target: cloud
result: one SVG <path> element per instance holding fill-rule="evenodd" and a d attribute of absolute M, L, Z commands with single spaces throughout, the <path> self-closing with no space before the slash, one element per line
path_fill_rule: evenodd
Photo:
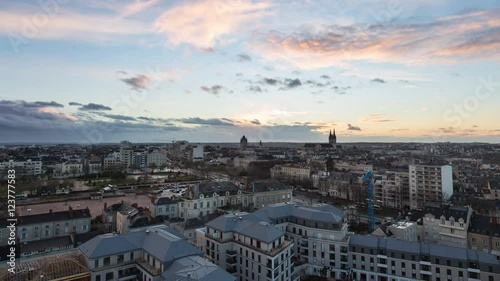
<path fill-rule="evenodd" d="M 372 82 L 379 83 L 386 83 L 386 81 L 380 78 L 375 78 L 371 80 Z"/>
<path fill-rule="evenodd" d="M 360 127 L 349 124 L 348 123 L 348 127 L 347 130 L 354 131 L 361 131 L 361 128 Z"/>
<path fill-rule="evenodd" d="M 90 103 L 85 105 L 84 105 L 79 108 L 79 110 L 86 111 L 106 111 L 111 110 L 113 109 L 107 106 L 106 106 L 100 104 Z"/>
<path fill-rule="evenodd" d="M 391 129 L 390 132 L 396 132 L 405 131 L 409 131 L 409 129 L 403 128 L 399 129 Z"/>
<path fill-rule="evenodd" d="M 330 79 L 330 76 L 325 74 L 323 75 L 321 75 L 320 78 L 327 79 L 327 80 Z"/>
<path fill-rule="evenodd" d="M 219 85 L 214 85 L 210 87 L 208 86 L 202 86 L 200 87 L 202 91 L 203 91 L 216 95 L 220 94 L 220 93 L 224 88 L 223 86 Z"/>
<path fill-rule="evenodd" d="M 260 81 L 264 84 L 274 86 L 282 83 L 281 82 L 281 81 L 277 79 L 271 78 L 264 78 Z"/>
<path fill-rule="evenodd" d="M 302 69 L 310 69 L 334 66 L 347 66 L 353 62 L 392 63 L 407 65 L 419 65 L 440 62 L 461 62 L 468 60 L 498 59 L 498 50 L 500 46 L 500 22 L 497 17 L 500 12 L 500 8 L 492 8 L 479 11 L 460 14 L 454 16 L 441 18 L 429 22 L 419 23 L 406 23 L 392 22 L 388 24 L 369 25 L 357 23 L 346 25 L 329 25 L 310 27 L 301 27 L 294 32 L 286 32 L 272 31 L 255 33 L 252 44 L 254 51 L 260 53 L 266 59 L 272 61 L 284 61 Z"/>
<path fill-rule="evenodd" d="M 216 126 L 234 126 L 234 122 L 233 121 L 229 119 L 225 119 L 215 118 L 204 119 L 197 117 L 194 117 L 190 118 L 185 118 L 175 119 L 175 121 L 181 122 L 187 124 L 205 125 Z"/>
<path fill-rule="evenodd" d="M 361 122 L 370 123 L 377 123 L 394 122 L 399 121 L 399 119 L 387 119 L 381 118 L 387 114 L 381 113 L 373 113 L 371 114 L 370 114 L 366 117 L 361 119 Z"/>
<path fill-rule="evenodd" d="M 253 123 L 251 124 L 257 125 L 261 125 L 261 122 L 258 120 L 256 119 L 249 122 Z"/>
<path fill-rule="evenodd" d="M 239 54 L 237 57 L 239 62 L 247 62 L 252 61 L 252 59 L 249 55 L 242 53 L 243 54 Z"/>
<path fill-rule="evenodd" d="M 253 85 L 249 87 L 249 90 L 255 92 L 261 92 L 263 91 L 261 87 L 256 85 Z"/>
<path fill-rule="evenodd" d="M 140 74 L 133 77 L 121 79 L 119 79 L 128 85 L 131 86 L 132 89 L 138 91 L 145 90 L 150 82 L 151 80 L 151 78 L 145 75 L 141 74 Z"/>
<path fill-rule="evenodd" d="M 75 40 L 85 42 L 93 42 L 101 44 L 105 43 L 123 41 L 126 35 L 135 36 L 151 33 L 151 29 L 148 23 L 136 20 L 116 18 L 116 14 L 92 13 L 88 13 L 72 9 L 59 7 L 55 13 L 53 8 L 47 6 L 48 15 L 44 11 L 41 7 L 35 6 L 31 8 L 21 9 L 12 4 L 11 8 L 4 8 L 0 12 L 0 35 L 5 35 L 17 42 L 24 42 L 26 31 L 24 31 L 28 25 L 24 22 L 24 19 L 29 20 L 35 31 L 29 31 L 29 39 L 38 40 L 42 39 L 47 40 Z M 39 15 L 49 16 L 47 21 L 42 20 L 40 25 L 33 24 L 32 20 L 34 15 Z M 130 43 L 130 36 L 126 41 Z"/>
<path fill-rule="evenodd" d="M 134 117 L 121 115 L 105 114 L 104 113 L 103 117 L 106 117 L 112 119 L 126 121 L 134 121 L 137 119 Z"/>
<path fill-rule="evenodd" d="M 288 88 L 295 88 L 301 86 L 302 86 L 302 84 L 300 80 L 298 78 L 294 79 L 286 78 L 284 81 L 284 85 Z"/>
<path fill-rule="evenodd" d="M 76 102 L 69 102 L 68 104 L 71 106 L 82 106 L 83 104 Z"/>
<path fill-rule="evenodd" d="M 249 0 L 231 1 L 218 1 L 205 0 L 201 1 L 196 1 L 180 2 L 163 13 L 159 17 L 154 23 L 154 27 L 157 32 L 166 35 L 167 44 L 178 46 L 183 43 L 187 43 L 200 48 L 212 48 L 219 44 L 225 44 L 232 41 L 234 35 L 249 23 L 255 24 L 258 19 L 270 14 L 268 10 L 272 4 L 261 2 L 254 2 Z"/>

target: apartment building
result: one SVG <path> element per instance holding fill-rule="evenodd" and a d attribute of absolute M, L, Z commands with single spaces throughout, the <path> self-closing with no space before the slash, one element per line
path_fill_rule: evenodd
<path fill-rule="evenodd" d="M 168 197 L 161 197 L 159 198 L 151 198 L 151 202 L 149 206 L 149 208 L 152 217 L 161 216 L 167 216 L 170 218 L 175 218 L 179 216 L 178 207 L 179 206 L 178 201 Z"/>
<path fill-rule="evenodd" d="M 367 281 L 371 280 L 388 281 L 406 281 L 410 280 L 439 281 L 449 280 L 476 281 L 493 281 L 500 280 L 500 262 L 492 255 L 481 251 L 435 244 L 408 241 L 372 236 L 352 235 L 349 240 L 349 270 L 343 278 L 352 278 L 349 280 L 358 280 Z"/>
<path fill-rule="evenodd" d="M 382 176 L 381 184 L 378 186 L 374 186 L 374 197 L 376 204 L 392 208 L 401 208 L 410 204 L 409 191 L 409 173 L 406 171 L 386 171 Z"/>
<path fill-rule="evenodd" d="M 271 167 L 270 174 L 272 179 L 301 180 L 307 180 L 311 178 L 311 171 L 310 167 L 301 166 L 295 165 L 277 165 L 272 168 Z"/>
<path fill-rule="evenodd" d="M 472 209 L 467 206 L 457 206 L 446 204 L 432 205 L 432 204 L 425 207 L 424 212 L 424 217 L 422 218 L 423 228 L 423 241 L 428 242 L 435 242 L 446 245 L 466 248 L 468 244 L 467 233 L 469 228 L 470 220 L 472 213 Z"/>
<path fill-rule="evenodd" d="M 182 201 L 179 201 L 178 206 L 179 217 L 186 219 L 194 218 L 215 213 L 218 208 L 236 206 L 241 208 L 244 204 L 248 205 L 249 196 L 243 193 L 241 188 L 233 183 L 228 181 L 220 182 L 206 181 L 208 182 L 201 182 L 187 189 L 185 194 L 186 198 Z"/>
<path fill-rule="evenodd" d="M 254 181 L 250 183 L 245 191 L 250 193 L 249 206 L 255 208 L 260 208 L 269 205 L 278 203 L 289 202 L 292 200 L 292 188 L 289 186 L 277 180 L 260 180 L 258 181 Z"/>
<path fill-rule="evenodd" d="M 18 217 L 17 236 L 20 242 L 22 243 L 47 239 L 65 236 L 67 236 L 71 233 L 79 234 L 89 232 L 92 218 L 88 208 L 74 210 L 70 207 L 69 211 L 53 212 L 51 210 L 47 213 L 35 215 L 23 216 Z"/>
<path fill-rule="evenodd" d="M 31 176 L 42 175 L 42 161 L 38 161 L 29 159 L 24 161 L 12 160 L 0 162 L 0 175 L 7 176 L 8 170 L 13 169 L 15 170 L 17 176 L 24 175 Z"/>
<path fill-rule="evenodd" d="M 348 271 L 348 242 L 347 235 L 348 227 L 346 217 L 342 211 L 328 204 L 323 204 L 311 206 L 307 206 L 300 204 L 286 204 L 282 203 L 264 207 L 254 212 L 254 215 L 267 222 L 272 224 L 285 233 L 285 238 L 290 239 L 293 243 L 294 260 L 298 263 L 306 266 L 305 274 L 318 275 L 325 267 L 329 269 L 324 275 L 328 278 L 339 278 Z"/>
<path fill-rule="evenodd" d="M 74 160 L 70 160 L 65 162 L 58 165 L 56 165 L 58 169 L 57 169 L 59 174 L 61 175 L 68 176 L 75 176 L 82 175 L 83 173 L 83 169 L 84 165 L 78 161 Z"/>
<path fill-rule="evenodd" d="M 106 171 L 110 172 L 111 171 L 121 171 L 123 167 L 122 163 L 119 157 L 115 157 L 111 156 L 112 157 L 105 157 L 103 160 L 103 170 Z"/>
<path fill-rule="evenodd" d="M 293 242 L 285 238 L 285 232 L 272 224 L 264 221 L 254 214 L 242 213 L 240 214 L 230 214 L 221 216 L 207 223 L 205 228 L 198 230 L 197 235 L 198 246 L 202 248 L 205 255 L 208 259 L 234 275 L 241 281 L 266 280 L 296 280 L 292 278 L 292 263 L 291 258 L 293 254 Z"/>
<path fill-rule="evenodd" d="M 85 160 L 85 165 L 84 172 L 88 173 L 89 174 L 97 174 L 101 173 L 102 169 L 102 163 L 101 158 L 94 155 L 92 155 L 92 156 Z"/>
<path fill-rule="evenodd" d="M 168 155 L 166 151 L 162 151 L 156 150 L 147 154 L 147 161 L 148 165 L 152 165 L 153 164 L 159 167 L 163 165 L 167 164 L 168 160 Z"/>
<path fill-rule="evenodd" d="M 497 218 L 489 216 L 478 215 L 474 214 L 471 218 L 470 226 L 468 232 L 468 245 L 470 248 L 480 250 L 494 255 L 500 258 L 500 222 Z"/>
<path fill-rule="evenodd" d="M 440 203 L 450 198 L 453 193 L 452 167 L 449 165 L 409 165 L 409 190 L 410 208 L 415 209 L 422 208 L 429 203 Z"/>
<path fill-rule="evenodd" d="M 91 273 L 91 280 L 99 281 L 110 280 L 138 280 L 155 281 L 166 280 L 235 281 L 235 277 L 202 257 L 203 253 L 198 249 L 187 242 L 175 232 L 164 226 L 148 228 L 138 231 L 120 235 L 116 234 L 105 234 L 96 237 L 78 247 L 84 258 L 85 264 Z"/>

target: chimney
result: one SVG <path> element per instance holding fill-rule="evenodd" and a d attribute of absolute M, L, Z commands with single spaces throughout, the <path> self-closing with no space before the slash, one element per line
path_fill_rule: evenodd
<path fill-rule="evenodd" d="M 156 197 L 151 197 L 150 200 L 152 204 L 154 204 L 155 198 Z"/>
<path fill-rule="evenodd" d="M 73 218 L 73 209 L 70 205 L 69 210 L 69 218 Z"/>
<path fill-rule="evenodd" d="M 185 194 L 186 198 L 190 198 L 190 188 L 191 188 L 189 184 L 186 188 L 186 193 Z"/>
<path fill-rule="evenodd" d="M 52 209 L 49 209 L 49 213 L 52 213 Z"/>
<path fill-rule="evenodd" d="M 104 202 L 104 210 L 107 210 L 107 202 Z"/>

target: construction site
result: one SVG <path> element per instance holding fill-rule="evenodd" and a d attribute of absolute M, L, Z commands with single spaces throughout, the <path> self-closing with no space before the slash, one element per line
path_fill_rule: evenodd
<path fill-rule="evenodd" d="M 9 272 L 5 263 L 0 266 L 0 281 L 47 281 L 51 280 L 64 281 L 91 281 L 90 272 L 85 264 L 85 260 L 82 255 L 76 251 L 72 251 L 66 253 L 36 258 L 27 259 L 26 261 L 20 261 L 16 264 L 15 273 Z"/>

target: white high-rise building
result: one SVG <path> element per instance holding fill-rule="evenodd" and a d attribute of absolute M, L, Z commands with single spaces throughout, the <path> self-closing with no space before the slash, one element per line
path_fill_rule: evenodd
<path fill-rule="evenodd" d="M 450 198 L 453 193 L 452 167 L 449 165 L 409 165 L 409 189 L 410 208 L 415 209 L 424 208 L 429 203 L 440 203 Z"/>

